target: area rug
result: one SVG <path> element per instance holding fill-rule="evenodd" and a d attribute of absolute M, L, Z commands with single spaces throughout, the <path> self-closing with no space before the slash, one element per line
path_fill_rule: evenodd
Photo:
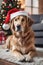
<path fill-rule="evenodd" d="M 0 52 L 0 59 L 2 59 L 15 63 L 22 65 L 43 65 L 43 57 L 39 56 L 40 57 L 35 57 L 33 62 L 17 62 L 11 51 L 7 52 L 5 51 L 8 49 L 2 49 L 1 47 Z M 39 51 L 41 51 L 40 48 Z M 37 49 L 38 51 L 38 48 Z M 43 50 L 42 51 L 43 53 Z"/>

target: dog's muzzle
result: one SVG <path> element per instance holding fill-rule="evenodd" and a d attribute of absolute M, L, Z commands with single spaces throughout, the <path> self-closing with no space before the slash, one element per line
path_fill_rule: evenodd
<path fill-rule="evenodd" d="M 21 25 L 17 25 L 17 31 L 21 31 Z"/>

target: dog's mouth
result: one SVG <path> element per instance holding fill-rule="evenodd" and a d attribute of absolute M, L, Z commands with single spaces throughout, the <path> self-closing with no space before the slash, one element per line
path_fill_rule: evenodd
<path fill-rule="evenodd" d="M 17 35 L 15 36 L 21 36 L 23 32 L 23 27 L 21 27 L 21 25 L 14 26 L 13 24 L 13 29 L 15 32 L 13 33 Z"/>
<path fill-rule="evenodd" d="M 20 32 L 21 30 L 21 26 L 19 25 L 18 24 L 15 28 L 16 31 Z"/>
<path fill-rule="evenodd" d="M 21 26 L 20 25 L 16 26 L 13 25 L 13 30 L 17 32 L 20 32 L 21 30 Z"/>
<path fill-rule="evenodd" d="M 18 32 L 23 32 L 23 27 L 22 29 L 21 25 L 17 25 L 16 27 L 15 25 L 15 31 Z"/>

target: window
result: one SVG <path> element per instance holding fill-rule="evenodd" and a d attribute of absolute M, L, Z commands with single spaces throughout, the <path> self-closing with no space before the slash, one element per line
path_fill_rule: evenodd
<path fill-rule="evenodd" d="M 31 0 L 25 0 L 25 10 L 31 14 Z"/>
<path fill-rule="evenodd" d="M 38 10 L 39 6 L 38 0 L 33 0 L 33 13 L 31 14 L 38 14 L 39 12 L 39 8 Z"/>
<path fill-rule="evenodd" d="M 39 0 L 25 0 L 25 10 L 31 14 L 39 14 Z"/>

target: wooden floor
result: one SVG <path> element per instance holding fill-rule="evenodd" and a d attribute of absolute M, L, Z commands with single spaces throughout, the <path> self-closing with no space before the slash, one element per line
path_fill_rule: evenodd
<path fill-rule="evenodd" d="M 17 65 L 19 64 L 12 63 L 5 60 L 0 59 L 0 65 Z"/>

